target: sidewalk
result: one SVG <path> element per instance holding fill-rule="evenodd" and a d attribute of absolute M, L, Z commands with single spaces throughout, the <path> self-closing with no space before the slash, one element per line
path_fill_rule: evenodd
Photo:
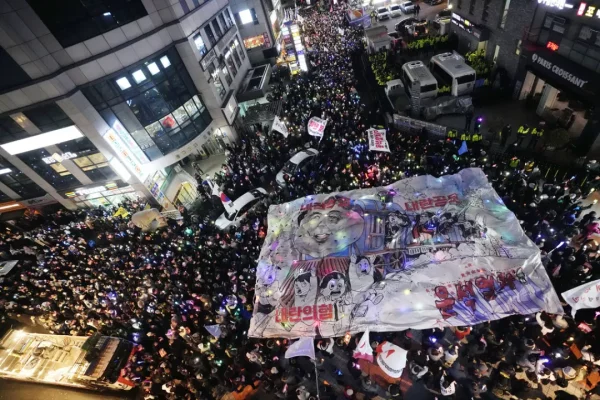
<path fill-rule="evenodd" d="M 226 163 L 226 157 L 224 153 L 220 153 L 222 154 L 217 154 L 203 160 L 195 161 L 199 166 L 204 173 L 201 175 L 203 179 L 208 177 L 212 178 L 215 173 L 221 170 L 222 165 Z M 193 163 L 188 163 L 184 169 L 193 177 L 196 173 L 195 169 L 194 171 Z M 201 182 L 198 182 L 199 185 Z"/>

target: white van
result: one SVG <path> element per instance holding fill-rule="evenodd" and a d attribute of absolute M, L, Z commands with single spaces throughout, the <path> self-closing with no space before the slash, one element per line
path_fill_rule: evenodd
<path fill-rule="evenodd" d="M 455 52 L 449 52 L 436 55 L 431 58 L 429 66 L 430 70 L 437 80 L 440 88 L 444 86 L 450 86 L 450 95 L 457 96 L 466 95 L 472 93 L 476 78 L 476 73 L 474 69 L 467 65 L 463 57 Z"/>
<path fill-rule="evenodd" d="M 405 63 L 402 67 L 402 77 L 405 85 L 409 93 L 416 95 L 421 99 L 436 98 L 438 91 L 438 82 L 422 61 L 412 61 Z M 419 88 L 420 92 L 416 90 Z"/>

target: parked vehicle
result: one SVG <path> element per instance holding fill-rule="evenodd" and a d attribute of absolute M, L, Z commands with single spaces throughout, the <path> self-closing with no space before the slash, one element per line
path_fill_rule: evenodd
<path fill-rule="evenodd" d="M 400 4 L 401 9 L 404 14 L 409 14 L 414 13 L 415 5 L 410 1 L 405 1 Z"/>
<path fill-rule="evenodd" d="M 390 13 L 387 7 L 381 7 L 376 10 L 376 16 L 378 21 L 384 20 L 390 18 Z"/>
<path fill-rule="evenodd" d="M 229 206 L 225 205 L 226 211 L 219 216 L 215 222 L 215 226 L 222 230 L 224 230 L 232 226 L 239 226 L 240 222 L 246 218 L 246 213 L 258 203 L 263 198 L 267 196 L 267 191 L 261 187 L 250 191 L 241 196 L 237 199 Z"/>
<path fill-rule="evenodd" d="M 394 5 L 391 5 L 389 9 L 390 15 L 392 18 L 401 16 L 402 14 L 400 5 L 396 5 L 398 4 Z"/>
<path fill-rule="evenodd" d="M 276 181 L 280 186 L 284 187 L 286 186 L 285 175 L 294 176 L 298 173 L 299 170 L 306 171 L 308 168 L 313 157 L 320 153 L 315 149 L 310 148 L 305 150 L 304 150 L 297 153 L 290 159 L 278 173 L 276 176 Z"/>

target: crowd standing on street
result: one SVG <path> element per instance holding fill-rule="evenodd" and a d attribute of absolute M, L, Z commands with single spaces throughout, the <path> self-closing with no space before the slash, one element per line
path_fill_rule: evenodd
<path fill-rule="evenodd" d="M 306 195 L 386 185 L 403 178 L 422 174 L 445 175 L 470 167 L 481 167 L 507 207 L 516 214 L 526 234 L 539 246 L 551 281 L 559 293 L 600 277 L 598 244 L 593 237 L 600 229 L 595 213 L 587 211 L 581 202 L 599 186 L 595 165 L 578 170 L 578 176 L 549 173 L 529 161 L 486 154 L 483 143 L 457 156 L 461 142 L 456 135 L 440 140 L 389 131 L 390 153 L 369 153 L 364 131 L 381 120 L 377 106 L 364 105 L 357 91 L 358 81 L 353 71 L 354 58 L 364 50 L 359 30 L 343 25 L 343 9 L 329 12 L 304 12 L 302 26 L 311 70 L 282 88 L 284 107 L 281 116 L 289 130 L 289 137 L 262 129 L 244 137 L 238 146 L 229 148 L 227 162 L 214 180 L 232 200 L 254 187 L 265 187 L 270 194 L 256 207 L 249 211 L 240 226 L 220 232 L 210 220 L 199 220 L 183 210 L 183 219 L 154 232 L 143 232 L 128 222 L 131 214 L 146 208 L 143 201 L 122 204 L 130 216 L 113 216 L 115 210 L 100 209 L 59 212 L 50 216 L 29 216 L 32 228 L 26 232 L 6 231 L 0 234 L 0 248 L 5 259 L 18 258 L 22 261 L 16 272 L 0 279 L 0 315 L 17 318 L 24 315 L 54 334 L 89 335 L 98 332 L 135 341 L 135 355 L 121 374 L 139 384 L 145 399 L 213 399 L 228 394 L 256 393 L 256 398 L 316 399 L 315 368 L 320 375 L 318 392 L 321 399 L 410 398 L 410 385 L 423 387 L 430 399 L 510 398 L 515 399 L 546 399 L 549 386 L 554 399 L 574 399 L 600 393 L 600 327 L 595 310 L 579 310 L 575 319 L 567 315 L 519 315 L 470 327 L 380 333 L 372 332 L 373 347 L 387 339 L 410 352 L 402 381 L 386 382 L 365 372 L 351 355 L 361 335 L 333 340 L 315 339 L 317 358 L 315 365 L 306 358 L 284 359 L 290 341 L 248 339 L 247 333 L 253 309 L 256 262 L 266 233 L 267 207 Z M 308 146 L 320 150 L 310 169 L 285 176 L 286 186 L 274 184 L 275 174 L 292 155 Z M 307 135 L 306 122 L 314 116 L 329 120 L 323 139 Z M 219 324 L 222 332 L 217 339 L 204 326 Z M 209 197 L 212 189 L 200 184 L 204 196 Z"/>

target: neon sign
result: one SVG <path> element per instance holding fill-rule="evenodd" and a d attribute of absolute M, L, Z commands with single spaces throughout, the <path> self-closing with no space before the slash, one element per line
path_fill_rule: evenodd
<path fill-rule="evenodd" d="M 565 1 L 567 0 L 538 0 L 538 3 L 549 7 L 556 8 L 561 10 L 565 8 L 574 8 L 573 4 L 570 4 Z"/>
<path fill-rule="evenodd" d="M 549 49 L 553 51 L 557 51 L 559 49 L 559 45 L 553 42 L 549 41 L 546 46 Z"/>
<path fill-rule="evenodd" d="M 592 5 L 587 4 L 589 3 L 582 2 L 579 6 L 577 13 L 578 16 L 593 17 L 595 17 L 600 18 L 600 11 L 599 7 Z"/>

